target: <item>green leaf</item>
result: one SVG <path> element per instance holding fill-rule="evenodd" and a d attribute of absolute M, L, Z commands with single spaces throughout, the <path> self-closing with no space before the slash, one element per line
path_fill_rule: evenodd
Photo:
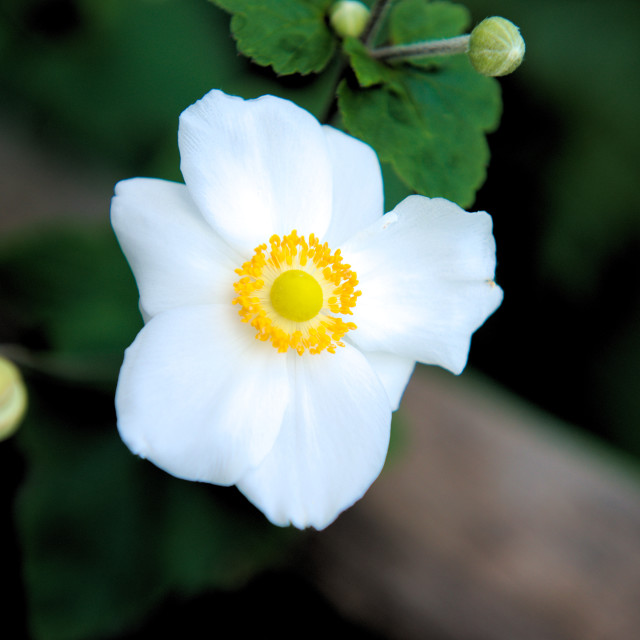
<path fill-rule="evenodd" d="M 446 2 L 426 2 L 422 0 L 402 0 L 393 7 L 390 18 L 390 36 L 393 44 L 407 44 L 427 40 L 453 37 L 462 33 L 469 28 L 471 21 L 470 13 L 466 7 Z"/>
<path fill-rule="evenodd" d="M 369 54 L 367 49 L 363 43 L 357 39 L 349 37 L 344 40 L 344 51 L 348 55 L 352 69 L 356 75 L 358 82 L 361 87 L 368 87 L 386 82 L 393 82 L 393 73 L 391 68 L 384 64 L 372 58 Z"/>
<path fill-rule="evenodd" d="M 210 0 L 220 7 L 233 14 L 231 30 L 241 52 L 259 64 L 265 66 L 271 66 L 278 74 L 284 74 L 320 72 L 327 65 L 335 50 L 335 39 L 326 22 L 326 14 L 332 0 Z"/>
<path fill-rule="evenodd" d="M 472 204 L 477 190 L 484 181 L 490 153 L 484 134 L 497 127 L 501 111 L 499 84 L 493 79 L 481 76 L 475 72 L 465 56 L 454 56 L 441 60 L 430 68 L 422 68 L 409 64 L 389 65 L 371 59 L 365 47 L 352 38 L 344 44 L 360 87 L 343 80 L 338 90 L 339 105 L 345 126 L 350 133 L 373 146 L 381 161 L 390 163 L 402 181 L 417 193 L 429 196 L 442 196 L 466 207 Z"/>

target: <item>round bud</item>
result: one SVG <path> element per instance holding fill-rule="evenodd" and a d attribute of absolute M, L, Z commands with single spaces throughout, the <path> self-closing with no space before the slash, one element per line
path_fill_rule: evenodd
<path fill-rule="evenodd" d="M 473 67 L 481 74 L 487 76 L 503 76 L 512 73 L 522 62 L 525 51 L 525 43 L 516 25 L 502 17 L 491 17 L 484 20 L 475 27 L 470 35 L 468 55 Z"/>
<path fill-rule="evenodd" d="M 330 9 L 329 16 L 330 23 L 335 32 L 341 37 L 359 37 L 364 31 L 370 16 L 370 11 L 367 6 L 360 2 L 355 0 L 341 0 L 334 3 Z"/>
<path fill-rule="evenodd" d="M 4 358 L 0 357 L 0 440 L 6 439 L 16 431 L 25 413 L 27 404 L 27 391 L 19 371 L 15 365 Z"/>

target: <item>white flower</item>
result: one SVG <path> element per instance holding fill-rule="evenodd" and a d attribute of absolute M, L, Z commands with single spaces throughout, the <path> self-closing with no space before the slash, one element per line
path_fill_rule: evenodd
<path fill-rule="evenodd" d="M 179 129 L 181 167 L 186 185 L 141 177 L 118 183 L 111 210 L 112 224 L 137 281 L 145 325 L 125 355 L 115 396 L 119 431 L 128 448 L 178 478 L 236 486 L 275 524 L 322 529 L 363 495 L 382 469 L 388 447 L 391 413 L 397 408 L 416 361 L 439 365 L 459 374 L 466 363 L 471 335 L 501 303 L 502 291 L 494 282 L 495 252 L 491 218 L 485 212 L 468 213 L 444 199 L 410 196 L 384 217 L 380 163 L 369 146 L 333 128 L 320 125 L 313 116 L 288 101 L 269 96 L 247 101 L 213 90 L 181 114 Z"/>

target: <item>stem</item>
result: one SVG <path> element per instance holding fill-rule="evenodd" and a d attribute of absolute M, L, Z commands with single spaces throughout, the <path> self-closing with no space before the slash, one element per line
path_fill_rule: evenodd
<path fill-rule="evenodd" d="M 369 22 L 367 27 L 361 37 L 361 39 L 367 46 L 371 46 L 374 44 L 387 13 L 391 6 L 393 0 L 376 0 L 376 1 L 372 8 Z"/>
<path fill-rule="evenodd" d="M 372 58 L 382 60 L 388 60 L 402 58 L 419 58 L 466 53 L 468 49 L 470 36 L 468 34 L 456 37 L 438 40 L 426 41 L 412 44 L 383 47 L 373 49 L 369 52 Z"/>
<path fill-rule="evenodd" d="M 74 382 L 81 381 L 101 384 L 114 382 L 113 372 L 117 370 L 118 363 L 106 356 L 98 358 L 94 357 L 86 358 L 71 355 L 41 354 L 32 352 L 20 345 L 4 343 L 0 345 L 0 356 L 4 357 L 13 362 L 22 369 L 26 369 L 55 378 Z"/>
<path fill-rule="evenodd" d="M 338 109 L 337 102 L 337 90 L 340 83 L 343 78 L 348 67 L 347 61 L 341 55 L 339 61 L 336 65 L 336 69 L 334 73 L 334 78 L 331 84 L 332 90 L 331 88 L 330 100 L 326 106 L 324 111 L 319 119 L 320 122 L 324 124 L 330 124 L 336 114 Z"/>
<path fill-rule="evenodd" d="M 360 39 L 369 47 L 374 43 L 379 33 L 381 27 L 394 0 L 376 0 L 372 8 L 369 21 Z M 337 89 L 349 66 L 347 60 L 342 56 L 337 71 L 330 100 L 321 119 L 324 124 L 328 124 L 333 119 L 337 112 Z"/>
<path fill-rule="evenodd" d="M 386 17 L 386 15 L 394 0 L 376 0 L 371 10 L 370 18 L 366 28 L 360 39 L 369 47 L 375 40 Z M 331 95 L 331 99 L 325 110 L 323 117 L 321 121 L 327 125 L 333 119 L 337 112 L 337 89 L 349 66 L 343 54 L 340 61 L 333 86 L 333 90 Z"/>

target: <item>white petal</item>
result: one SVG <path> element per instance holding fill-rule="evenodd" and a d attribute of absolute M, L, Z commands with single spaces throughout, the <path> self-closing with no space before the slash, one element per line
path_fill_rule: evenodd
<path fill-rule="evenodd" d="M 338 246 L 359 231 L 365 228 L 382 216 L 384 203 L 382 177 L 379 161 L 373 149 L 364 143 L 330 126 L 323 127 L 328 144 L 333 174 L 333 210 L 330 227 L 324 238 L 332 248 Z"/>
<path fill-rule="evenodd" d="M 338 514 L 361 497 L 382 470 L 388 446 L 391 412 L 386 395 L 378 379 L 362 354 L 348 345 L 334 354 L 324 353 L 311 356 L 289 355 L 292 395 L 279 436 L 272 450 L 258 468 L 250 472 L 237 483 L 239 489 L 275 524 L 284 525 L 291 523 L 299 528 L 312 526 L 320 530 L 332 522 Z"/>
<path fill-rule="evenodd" d="M 170 310 L 156 316 L 149 321 L 126 352 L 117 387 L 116 404 L 119 431 L 123 440 L 134 453 L 149 459 L 161 468 L 177 477 L 228 485 L 233 483 L 251 467 L 259 464 L 272 447 L 280 429 L 289 394 L 289 384 L 285 358 L 269 345 L 255 340 L 253 330 L 241 321 L 232 305 L 211 305 Z"/>
<path fill-rule="evenodd" d="M 342 253 L 357 273 L 362 293 L 355 308 L 353 320 L 359 328 L 349 334 L 350 340 L 365 351 L 387 351 L 428 364 L 437 364 L 459 374 L 466 364 L 471 335 L 502 302 L 502 291 L 493 281 L 495 269 L 495 244 L 490 216 L 484 212 L 468 213 L 449 201 L 439 198 L 430 199 L 420 196 L 410 196 L 368 229 L 359 234 L 344 246 Z"/>
<path fill-rule="evenodd" d="M 300 235 L 314 233 L 321 238 L 328 227 L 331 214 L 331 170 L 325 137 L 321 126 L 312 115 L 288 101 L 271 96 L 246 101 L 214 90 L 183 112 L 180 118 L 179 139 L 182 172 L 191 194 L 201 210 L 223 237 L 248 256 L 256 246 L 267 241 L 273 233 L 288 233 L 295 228 Z"/>
<path fill-rule="evenodd" d="M 398 356 L 390 353 L 376 352 L 364 352 L 365 356 L 376 373 L 383 385 L 387 394 L 392 411 L 396 411 L 399 407 L 403 394 L 415 367 L 416 362 L 412 359 Z"/>
<path fill-rule="evenodd" d="M 233 271 L 244 261 L 220 239 L 199 213 L 189 195 L 185 185 L 156 179 L 137 178 L 117 183 L 111 206 L 111 221 L 122 249 L 133 271 L 140 293 L 141 308 L 145 319 L 167 309 L 187 305 L 229 301 L 234 297 L 233 283 L 237 278 Z"/>

